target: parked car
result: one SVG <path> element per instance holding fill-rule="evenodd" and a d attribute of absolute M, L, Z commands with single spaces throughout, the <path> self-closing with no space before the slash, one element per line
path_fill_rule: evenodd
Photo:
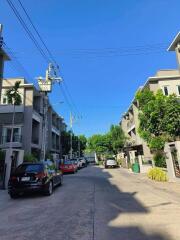
<path fill-rule="evenodd" d="M 76 159 L 71 159 L 71 161 L 75 166 L 77 169 L 78 171 L 78 160 Z"/>
<path fill-rule="evenodd" d="M 76 165 L 73 161 L 69 160 L 67 160 L 62 164 L 60 165 L 60 169 L 61 169 L 63 173 L 76 173 L 78 169 L 77 163 Z"/>
<path fill-rule="evenodd" d="M 77 161 L 78 170 L 79 169 L 81 169 L 83 167 L 82 162 L 80 159 L 81 158 L 76 159 Z"/>
<path fill-rule="evenodd" d="M 109 159 L 105 160 L 105 168 L 111 168 L 109 167 L 114 168 L 118 166 L 118 165 L 116 160 L 114 159 Z"/>
<path fill-rule="evenodd" d="M 52 168 L 52 167 L 47 164 L 43 162 L 43 163 L 39 162 L 41 163 L 24 163 L 18 166 L 12 174 L 11 174 L 8 185 L 8 192 L 12 199 L 23 193 L 30 192 L 34 192 L 34 191 L 43 193 L 46 195 L 51 195 L 53 192 L 54 187 L 59 186 L 57 185 L 62 185 L 63 180 L 63 176 L 62 171 L 57 170 Z"/>
<path fill-rule="evenodd" d="M 87 162 L 85 158 L 79 158 L 79 160 L 81 163 L 82 167 L 87 167 Z"/>

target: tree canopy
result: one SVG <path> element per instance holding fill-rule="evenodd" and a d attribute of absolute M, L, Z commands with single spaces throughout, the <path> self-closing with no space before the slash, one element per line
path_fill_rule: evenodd
<path fill-rule="evenodd" d="M 103 134 L 96 134 L 90 137 L 88 140 L 87 146 L 88 150 L 96 152 L 98 154 L 109 154 L 107 153 L 117 154 L 124 145 L 126 139 L 122 130 L 120 126 L 118 125 L 112 125 L 107 133 Z"/>
<path fill-rule="evenodd" d="M 139 132 L 140 136 L 146 141 L 151 149 L 158 150 L 163 149 L 165 142 L 169 140 L 174 140 L 180 137 L 180 103 L 178 99 L 175 95 L 164 96 L 161 90 L 160 90 L 155 94 L 148 89 L 138 91 L 136 95 L 136 99 L 138 100 L 140 112 L 139 113 L 139 121 L 140 119 Z"/>
<path fill-rule="evenodd" d="M 22 103 L 22 99 L 20 94 L 19 94 L 18 90 L 20 86 L 20 83 L 22 82 L 18 81 L 17 81 L 13 87 L 7 90 L 6 94 L 8 101 L 9 104 L 20 105 Z"/>

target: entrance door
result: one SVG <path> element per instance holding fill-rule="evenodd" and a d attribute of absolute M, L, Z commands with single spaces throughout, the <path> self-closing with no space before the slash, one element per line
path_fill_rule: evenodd
<path fill-rule="evenodd" d="M 171 151 L 171 152 L 173 163 L 175 174 L 176 177 L 180 178 L 180 168 L 177 155 L 177 151 L 174 147 Z"/>

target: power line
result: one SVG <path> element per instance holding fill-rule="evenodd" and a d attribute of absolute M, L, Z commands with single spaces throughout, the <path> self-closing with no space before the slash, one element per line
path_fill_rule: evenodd
<path fill-rule="evenodd" d="M 47 62 L 50 62 L 50 60 L 44 52 L 42 48 L 40 46 L 38 42 L 35 38 L 34 36 L 27 26 L 25 22 L 20 15 L 17 9 L 14 5 L 11 0 L 6 0 L 16 16 L 23 27 L 28 35 L 31 39 L 35 45 Z M 18 0 L 19 3 L 24 12 L 30 23 L 40 40 L 43 45 L 48 53 L 50 57 L 53 61 L 55 64 L 57 69 L 56 70 L 59 70 L 59 67 L 53 55 L 45 43 L 41 36 L 39 32 L 33 23 L 27 11 L 20 0 Z M 68 97 L 64 90 L 62 90 L 66 100 L 69 106 L 70 106 L 70 104 L 72 109 L 72 104 L 77 111 L 77 109 L 71 96 L 69 92 L 68 91 L 67 84 L 66 86 L 66 91 L 68 92 L 69 98 L 68 100 Z M 56 76 L 57 74 L 57 72 L 55 71 Z M 70 103 L 71 102 L 73 103 Z"/>
<path fill-rule="evenodd" d="M 12 49 L 4 42 L 3 41 L 3 45 L 6 51 L 10 57 L 12 61 L 10 61 L 10 64 L 14 67 L 17 72 L 19 72 L 23 73 L 23 76 L 24 74 L 27 78 L 32 79 L 32 78 L 24 67 L 19 61 L 15 55 Z"/>
<path fill-rule="evenodd" d="M 58 65 L 54 57 L 44 41 L 41 36 L 39 32 L 32 21 L 32 20 L 27 12 L 27 11 L 20 0 L 18 0 L 19 3 L 23 10 L 31 25 L 39 38 L 41 42 L 45 48 L 51 58 L 56 65 L 57 67 Z"/>
<path fill-rule="evenodd" d="M 24 29 L 26 33 L 32 41 L 36 47 L 38 51 L 39 51 L 41 55 L 47 63 L 49 63 L 49 59 L 46 55 L 42 48 L 41 48 L 39 44 L 36 40 L 34 36 L 27 26 L 26 24 L 20 15 L 18 11 L 14 5 L 11 0 L 6 0 L 8 4 L 14 13 L 17 18 Z"/>

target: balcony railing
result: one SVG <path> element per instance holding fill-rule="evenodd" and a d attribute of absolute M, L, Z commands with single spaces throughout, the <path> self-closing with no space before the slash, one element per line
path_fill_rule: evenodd
<path fill-rule="evenodd" d="M 8 135 L 6 136 L 2 136 L 1 139 L 1 144 L 10 143 L 11 139 L 12 138 Z M 14 143 L 22 143 L 22 135 L 14 135 L 12 141 Z"/>
<path fill-rule="evenodd" d="M 134 120 L 132 119 L 128 121 L 127 124 L 127 128 L 129 129 L 135 126 Z"/>

